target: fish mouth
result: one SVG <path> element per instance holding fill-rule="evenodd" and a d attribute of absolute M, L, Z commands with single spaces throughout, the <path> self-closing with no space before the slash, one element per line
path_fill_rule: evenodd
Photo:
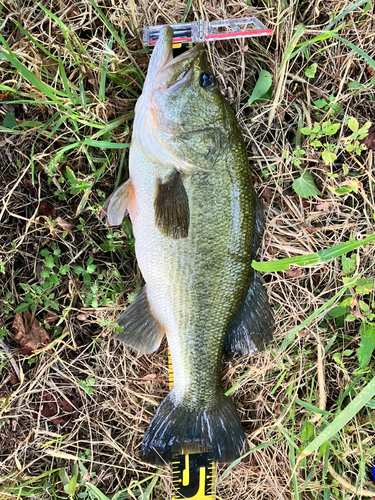
<path fill-rule="evenodd" d="M 161 56 L 159 66 L 155 75 L 158 81 L 158 86 L 160 90 L 171 92 L 175 91 L 186 85 L 190 80 L 193 73 L 193 69 L 199 59 L 200 61 L 205 53 L 204 45 L 200 43 L 187 51 L 173 58 L 173 30 L 169 25 L 162 28 L 157 44 L 155 48 Z"/>

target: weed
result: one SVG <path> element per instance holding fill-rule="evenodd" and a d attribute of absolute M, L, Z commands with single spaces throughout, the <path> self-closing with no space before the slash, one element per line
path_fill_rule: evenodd
<path fill-rule="evenodd" d="M 92 394 L 94 390 L 95 380 L 95 378 L 89 377 L 86 381 L 82 380 L 78 380 L 78 385 L 81 386 L 84 390 L 86 394 Z"/>
<path fill-rule="evenodd" d="M 60 277 L 66 275 L 70 270 L 70 265 L 62 265 L 58 266 L 58 260 L 61 250 L 57 248 L 55 243 L 50 244 L 52 249 L 44 248 L 40 251 L 40 255 L 44 258 L 43 264 L 44 268 L 40 273 L 40 285 L 36 284 L 20 283 L 19 285 L 26 294 L 23 300 L 24 300 L 15 310 L 16 313 L 25 311 L 29 309 L 34 313 L 38 305 L 48 309 L 49 307 L 59 312 L 59 305 L 55 298 L 55 294 L 52 290 L 60 284 Z"/>

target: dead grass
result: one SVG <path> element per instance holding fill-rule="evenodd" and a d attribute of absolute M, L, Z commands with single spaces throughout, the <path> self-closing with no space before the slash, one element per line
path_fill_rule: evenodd
<path fill-rule="evenodd" d="M 41 80 L 62 90 L 58 65 L 41 47 L 63 63 L 72 89 L 84 88 L 88 104 L 79 106 L 80 120 L 66 120 L 54 131 L 58 117 L 46 129 L 42 128 L 55 113 L 66 114 L 67 99 L 60 97 L 60 105 L 50 102 L 6 61 L 0 59 L 0 83 L 19 90 L 15 101 L 27 100 L 32 102 L 0 104 L 0 117 L 14 111 L 17 122 L 33 121 L 42 123 L 19 133 L 0 132 L 1 258 L 0 290 L 1 328 L 11 329 L 15 309 L 26 297 L 19 283 L 38 284 L 45 266 L 40 251 L 54 243 L 61 252 L 56 269 L 63 264 L 71 267 L 52 290 L 60 308 L 58 313 L 40 303 L 35 316 L 47 329 L 55 345 L 29 357 L 21 354 L 10 332 L 1 342 L 0 400 L 2 405 L 0 436 L 2 497 L 67 498 L 57 472 L 44 473 L 65 467 L 70 476 L 77 459 L 87 470 L 86 477 L 107 496 L 133 485 L 132 498 L 166 499 L 171 497 L 170 468 L 163 472 L 153 490 L 140 496 L 158 470 L 140 462 L 139 445 L 155 410 L 168 391 L 167 349 L 166 342 L 152 357 L 137 354 L 111 340 L 111 325 L 130 293 L 139 288 L 142 280 L 132 254 L 130 237 L 122 229 L 106 227 L 102 212 L 103 200 L 112 192 L 115 181 L 126 179 L 126 155 L 120 150 L 72 148 L 52 169 L 50 162 L 61 147 L 98 132 L 88 121 L 103 125 L 132 111 L 141 88 L 141 76 L 134 71 L 133 58 L 145 73 L 149 56 L 136 52 L 143 47 L 137 30 L 145 25 L 181 22 L 186 4 L 173 1 L 98 2 L 103 13 L 127 42 L 127 46 L 114 42 L 112 50 L 108 50 L 110 35 L 89 0 L 74 2 L 42 1 L 69 29 L 65 31 L 33 2 L 1 2 L 0 31 L 15 55 Z M 208 20 L 255 15 L 275 31 L 274 37 L 218 43 L 209 47 L 220 85 L 235 111 L 244 133 L 257 190 L 263 202 L 268 224 L 257 259 L 267 261 L 319 251 L 333 245 L 374 233 L 374 153 L 370 150 L 357 157 L 340 149 L 336 163 L 326 166 L 318 153 L 306 144 L 302 167 L 311 171 L 323 196 L 305 200 L 298 197 L 290 187 L 301 169 L 291 161 L 299 128 L 329 118 L 341 122 L 340 135 L 347 135 L 343 117 L 352 115 L 362 124 L 369 120 L 375 123 L 375 86 L 348 88 L 348 82 L 357 81 L 366 86 L 374 71 L 354 52 L 333 37 L 308 47 L 318 68 L 311 80 L 304 75 L 306 60 L 302 53 L 282 63 L 297 26 L 303 22 L 307 29 L 300 42 L 316 37 L 332 18 L 332 12 L 340 13 L 349 7 L 349 2 L 253 2 L 251 7 L 242 2 L 193 2 L 188 20 L 204 15 Z M 291 455 L 305 447 L 300 431 L 316 416 L 294 402 L 297 398 L 334 413 L 345 390 L 355 381 L 346 402 L 358 392 L 365 375 L 358 375 L 355 349 L 359 347 L 358 322 L 346 322 L 341 329 L 329 322 L 324 326 L 316 320 L 302 331 L 284 353 L 279 350 L 284 337 L 336 293 L 342 282 L 342 268 L 338 260 L 297 273 L 267 273 L 263 275 L 276 318 L 275 341 L 268 351 L 248 358 L 223 362 L 223 382 L 229 389 L 247 369 L 251 368 L 232 395 L 252 447 L 277 441 L 247 457 L 222 479 L 223 467 L 218 470 L 217 499 L 326 499 L 328 490 L 332 498 L 352 500 L 359 497 L 327 473 L 324 459 L 309 458 L 299 469 L 293 469 Z M 329 464 L 352 485 L 360 479 L 367 489 L 372 487 L 361 468 L 367 466 L 374 451 L 374 413 L 366 409 L 332 441 Z M 339 35 L 375 57 L 373 5 L 363 16 L 363 6 L 347 15 Z M 273 75 L 274 96 L 269 102 L 246 105 L 260 69 L 267 69 Z M 107 168 L 94 182 L 82 212 L 76 214 L 85 190 L 72 194 L 65 173 L 68 166 L 80 180 L 92 180 L 94 173 L 103 163 Z M 97 267 L 91 281 L 98 284 L 98 308 L 92 305 L 93 294 L 73 270 L 76 265 L 85 268 L 90 257 Z M 339 197 L 327 189 L 344 183 L 343 163 L 361 185 L 358 192 Z M 370 246 L 358 250 L 358 270 L 373 278 L 374 248 Z M 337 117 L 314 106 L 313 101 L 331 96 L 344 107 Z M 105 51 L 111 54 L 103 102 L 98 98 Z M 129 121 L 113 129 L 112 141 L 129 142 Z M 75 226 L 69 231 L 54 222 L 58 216 Z M 101 246 L 107 241 L 123 243 L 107 252 Z M 11 20 L 16 20 L 40 46 L 28 39 Z M 95 379 L 91 395 L 83 387 L 89 378 Z M 338 364 L 334 354 L 353 351 Z M 10 94 L 2 90 L 1 101 L 13 100 Z M 333 346 L 318 356 L 335 335 Z M 105 291 L 108 283 L 122 286 Z M 77 492 L 87 492 L 83 480 Z M 373 361 L 366 374 L 375 374 Z M 34 182 L 29 158 L 33 158 Z M 65 200 L 55 193 L 65 191 Z"/>

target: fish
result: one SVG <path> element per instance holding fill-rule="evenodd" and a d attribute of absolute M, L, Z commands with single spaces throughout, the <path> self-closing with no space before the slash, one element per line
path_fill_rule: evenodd
<path fill-rule="evenodd" d="M 247 442 L 241 422 L 233 402 L 225 395 L 221 380 L 222 354 L 244 356 L 263 349 L 272 338 L 273 322 L 272 311 L 260 279 L 251 266 L 260 242 L 264 226 L 264 219 L 259 201 L 254 191 L 245 144 L 234 114 L 221 92 L 203 45 L 199 43 L 188 51 L 173 58 L 173 30 L 167 26 L 162 29 L 151 57 L 142 93 L 136 104 L 131 145 L 129 155 L 129 179 L 112 194 L 107 206 L 107 217 L 110 224 L 119 225 L 128 213 L 133 225 L 136 257 L 145 283 L 143 290 L 118 318 L 117 322 L 124 329 L 116 338 L 133 349 L 148 353 L 155 352 L 166 334 L 173 367 L 173 388 L 157 409 L 142 441 L 142 460 L 153 465 L 169 463 L 176 455 L 209 451 L 217 463 L 231 463 L 247 450 Z"/>

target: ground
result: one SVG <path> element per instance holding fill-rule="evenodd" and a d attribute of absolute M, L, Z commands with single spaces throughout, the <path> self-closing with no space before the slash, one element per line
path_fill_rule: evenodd
<path fill-rule="evenodd" d="M 109 227 L 105 215 L 105 200 L 126 177 L 134 108 L 150 58 L 142 46 L 140 27 L 148 25 L 207 19 L 255 16 L 274 32 L 272 37 L 217 42 L 208 47 L 220 88 L 234 109 L 247 145 L 254 184 L 262 202 L 267 225 L 256 260 L 262 262 L 312 254 L 352 240 L 361 240 L 375 233 L 374 164 L 375 138 L 368 122 L 375 123 L 374 3 L 370 2 L 232 1 L 116 1 L 19 1 L 0 2 L 0 192 L 1 196 L 0 299 L 0 403 L 1 498 L 136 498 L 160 500 L 172 497 L 170 468 L 161 471 L 140 461 L 140 442 L 156 408 L 168 391 L 167 342 L 153 355 L 138 354 L 113 340 L 116 316 L 139 291 L 143 283 L 134 257 L 134 242 L 128 218 L 120 227 Z M 366 398 L 348 423 L 338 424 L 334 436 L 314 448 L 314 439 L 373 380 L 374 374 L 374 245 L 367 243 L 341 257 L 309 266 L 261 273 L 275 314 L 275 339 L 265 352 L 223 362 L 223 384 L 232 394 L 252 451 L 229 471 L 225 465 L 217 468 L 217 499 L 348 499 L 375 497 L 375 486 L 370 467 L 375 451 L 375 400 Z M 311 443 L 312 455 L 300 455 Z"/>

